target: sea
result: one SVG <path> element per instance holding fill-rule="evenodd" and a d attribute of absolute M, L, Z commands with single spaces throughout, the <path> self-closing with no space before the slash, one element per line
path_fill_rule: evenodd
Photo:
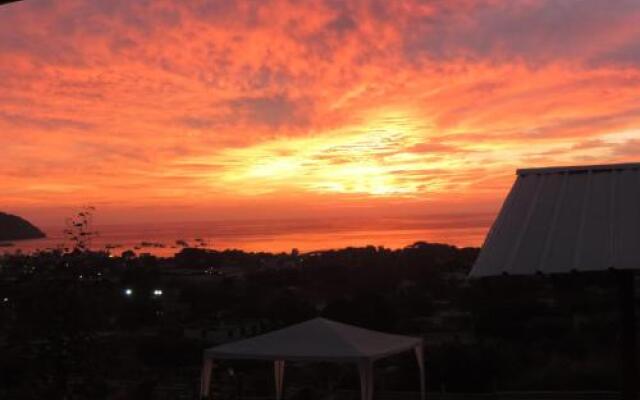
<path fill-rule="evenodd" d="M 291 252 L 294 248 L 301 252 L 310 252 L 348 247 L 379 246 L 390 248 L 401 248 L 419 241 L 451 244 L 461 247 L 480 246 L 493 216 L 481 217 L 475 216 L 459 216 L 452 220 L 433 218 L 412 218 L 352 219 L 339 218 L 333 219 L 305 219 L 230 221 L 204 221 L 145 223 L 121 225 L 100 224 L 90 228 L 97 233 L 91 237 L 90 248 L 94 250 L 104 250 L 116 255 L 130 249 L 137 254 L 147 253 L 161 257 L 171 257 L 185 247 L 196 247 L 219 250 L 236 249 L 253 252 Z M 74 245 L 65 236 L 63 226 L 40 226 L 48 237 L 41 239 L 17 241 L 10 243 L 0 243 L 0 253 L 28 253 L 59 248 L 69 248 Z"/>

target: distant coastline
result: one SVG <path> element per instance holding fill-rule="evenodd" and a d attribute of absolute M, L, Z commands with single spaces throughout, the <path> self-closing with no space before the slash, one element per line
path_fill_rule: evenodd
<path fill-rule="evenodd" d="M 452 229 L 445 225 L 435 224 L 428 219 L 417 219 L 389 221 L 383 226 L 366 225 L 359 221 L 352 222 L 343 220 L 329 221 L 308 220 L 275 222 L 271 221 L 218 221 L 205 221 L 186 224 L 168 223 L 118 225 L 106 225 L 96 224 L 94 228 L 99 234 L 91 240 L 90 249 L 104 250 L 119 256 L 123 251 L 132 250 L 137 254 L 148 253 L 163 257 L 171 257 L 187 246 L 220 250 L 227 249 L 262 252 L 289 252 L 294 248 L 303 252 L 372 245 L 393 248 L 401 248 L 421 240 L 432 242 L 449 243 L 462 247 L 478 246 L 486 233 L 486 227 L 469 227 L 465 229 Z M 0 248 L 0 253 L 20 251 L 28 253 L 40 250 L 63 248 L 71 245 L 63 233 L 65 226 L 42 226 L 47 238 L 15 242 L 13 247 Z"/>

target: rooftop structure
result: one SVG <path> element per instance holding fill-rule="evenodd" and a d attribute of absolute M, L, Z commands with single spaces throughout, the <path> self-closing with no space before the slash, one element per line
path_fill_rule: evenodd
<path fill-rule="evenodd" d="M 471 273 L 472 278 L 507 274 L 520 275 L 562 273 L 574 271 L 591 271 L 615 269 L 640 269 L 640 163 L 626 164 L 522 169 L 517 171 L 517 179 L 487 237 L 483 247 Z"/>

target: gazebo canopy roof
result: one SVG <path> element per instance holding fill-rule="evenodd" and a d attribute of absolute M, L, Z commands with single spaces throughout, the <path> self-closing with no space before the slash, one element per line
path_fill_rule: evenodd
<path fill-rule="evenodd" d="M 517 170 L 517 179 L 488 235 L 470 276 L 481 277 L 506 274 L 523 275 L 539 273 L 564 273 L 574 271 L 592 271 L 614 269 L 640 269 L 640 163 L 624 164 L 528 169 Z"/>
<path fill-rule="evenodd" d="M 389 334 L 365 329 L 321 318 L 316 318 L 262 335 L 243 340 L 214 347 L 205 351 L 205 358 L 245 359 L 282 360 L 302 361 L 306 360 L 329 361 L 347 361 L 370 360 L 413 349 L 422 343 L 421 338 Z"/>

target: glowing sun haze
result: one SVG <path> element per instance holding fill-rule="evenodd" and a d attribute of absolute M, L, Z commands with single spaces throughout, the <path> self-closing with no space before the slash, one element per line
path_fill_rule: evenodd
<path fill-rule="evenodd" d="M 640 158 L 640 2 L 591 0 L 301 1 L 28 0 L 0 8 L 0 209 L 21 214 L 38 222 L 57 222 L 81 204 L 97 205 L 102 219 L 117 222 L 168 220 L 325 217 L 451 216 L 451 229 L 486 228 L 510 186 L 517 167 L 636 161 Z"/>

